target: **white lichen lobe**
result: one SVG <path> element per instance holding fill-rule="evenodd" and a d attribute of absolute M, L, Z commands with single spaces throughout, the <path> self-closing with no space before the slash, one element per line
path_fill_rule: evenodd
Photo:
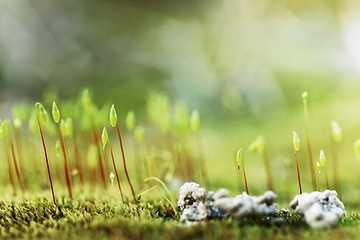
<path fill-rule="evenodd" d="M 297 195 L 290 203 L 290 207 L 294 209 L 296 213 L 303 217 L 304 219 L 311 227 L 316 228 L 333 227 L 337 226 L 339 221 L 346 216 L 346 213 L 344 205 L 337 197 L 337 192 L 333 190 L 328 190 L 321 192 L 315 191 L 311 193 L 302 193 L 301 195 Z"/>
<path fill-rule="evenodd" d="M 216 192 L 208 192 L 198 184 L 193 182 L 186 182 L 180 189 L 180 196 L 178 202 L 178 206 L 183 212 L 180 219 L 183 222 L 200 221 L 206 219 L 212 219 L 230 217 L 235 219 L 239 219 L 245 217 L 261 217 L 265 216 L 278 217 L 279 215 L 278 208 L 274 203 L 277 195 L 271 191 L 267 191 L 264 195 L 256 197 L 257 196 L 250 196 L 244 192 L 234 198 L 228 198 L 229 192 L 225 189 L 221 189 Z"/>

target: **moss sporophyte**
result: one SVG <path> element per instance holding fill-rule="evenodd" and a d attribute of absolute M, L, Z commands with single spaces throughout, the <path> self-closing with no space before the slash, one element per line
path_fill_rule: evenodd
<path fill-rule="evenodd" d="M 266 176 L 267 180 L 267 189 L 273 191 L 275 191 L 274 190 L 271 173 L 269 157 L 268 156 L 267 150 L 265 144 L 265 140 L 263 136 L 261 135 L 260 135 L 251 143 L 248 149 L 250 150 L 248 151 L 255 151 L 259 154 L 263 156 L 264 163 Z"/>
<path fill-rule="evenodd" d="M 237 153 L 236 158 L 237 163 L 238 167 L 238 170 L 240 170 L 242 166 L 243 173 L 244 183 L 246 191 L 246 192 L 249 196 L 249 193 L 247 181 L 245 168 L 243 156 L 243 152 L 241 148 L 240 148 Z"/>
<path fill-rule="evenodd" d="M 121 186 L 121 184 L 117 169 L 116 165 L 113 151 L 108 135 L 106 128 L 104 126 L 101 137 L 103 146 L 103 150 L 104 150 L 107 143 L 108 143 L 110 150 L 111 157 L 112 161 L 112 163 L 116 178 L 118 186 L 118 187 L 122 201 L 123 205 L 125 203 Z M 114 176 L 113 172 L 112 175 L 110 175 L 111 180 L 113 181 Z"/>
<path fill-rule="evenodd" d="M 338 152 L 337 148 L 338 144 L 342 141 L 342 131 L 339 124 L 335 121 L 333 119 L 330 123 L 331 140 L 331 145 L 333 156 L 333 167 L 334 183 L 335 189 L 338 193 L 338 194 L 341 199 L 341 189 L 339 167 Z"/>
<path fill-rule="evenodd" d="M 298 180 L 299 189 L 299 193 L 302 194 L 302 186 L 301 182 L 300 171 L 299 167 L 298 158 L 297 154 L 300 147 L 300 141 L 298 136 L 293 130 L 293 139 L 294 155 L 296 163 L 297 176 Z"/>
<path fill-rule="evenodd" d="M 53 102 L 52 109 L 52 116 L 54 121 L 57 125 L 59 139 L 63 156 L 64 162 L 64 173 L 69 197 L 72 198 L 72 190 L 70 178 L 69 168 L 68 163 L 68 159 L 67 155 L 64 141 L 63 136 L 62 129 L 66 131 L 65 128 L 65 122 L 62 118 L 60 121 L 60 112 L 55 102 Z"/>
<path fill-rule="evenodd" d="M 48 175 L 49 183 L 51 190 L 53 201 L 54 205 L 56 205 L 56 200 L 53 185 L 52 180 L 51 173 L 48 156 L 47 150 L 43 133 L 41 122 L 46 123 L 48 118 L 47 115 L 47 113 L 45 109 L 42 104 L 38 102 L 38 103 L 35 104 L 35 111 L 39 129 L 40 134 L 44 152 L 46 164 Z"/>
<path fill-rule="evenodd" d="M 306 127 L 307 143 L 307 147 L 309 158 L 309 162 L 311 175 L 313 190 L 315 191 L 317 188 L 316 178 L 315 175 L 314 164 L 313 159 L 311 146 L 310 139 L 310 135 L 309 124 L 308 115 L 307 104 L 308 96 L 307 92 L 303 92 L 302 96 L 303 100 L 304 107 L 304 111 L 306 123 Z"/>
<path fill-rule="evenodd" d="M 138 203 L 138 201 L 136 197 L 135 192 L 132 185 L 128 172 L 126 162 L 124 149 L 122 141 L 121 133 L 117 118 L 117 113 L 113 104 L 110 109 L 109 119 L 111 127 L 116 127 L 117 132 L 122 156 L 123 163 L 124 169 L 125 174 L 131 190 L 133 196 L 134 202 Z"/>

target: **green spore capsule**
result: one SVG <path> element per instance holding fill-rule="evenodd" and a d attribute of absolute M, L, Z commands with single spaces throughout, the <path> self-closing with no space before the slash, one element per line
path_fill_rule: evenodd
<path fill-rule="evenodd" d="M 238 170 L 240 170 L 240 166 L 241 166 L 243 160 L 243 156 L 242 149 L 239 149 L 237 153 L 236 159 L 238 167 Z"/>
<path fill-rule="evenodd" d="M 47 112 L 42 104 L 38 102 L 38 103 L 35 104 L 35 105 L 37 108 L 38 113 L 40 120 L 44 123 L 46 123 L 48 121 L 48 117 Z"/>
<path fill-rule="evenodd" d="M 70 138 L 73 134 L 73 123 L 72 118 L 68 117 L 65 121 L 64 132 L 66 136 L 70 136 Z"/>
<path fill-rule="evenodd" d="M 336 121 L 332 121 L 330 122 L 331 130 L 331 134 L 334 141 L 334 142 L 338 143 L 342 141 L 342 131 L 339 125 Z"/>
<path fill-rule="evenodd" d="M 104 127 L 102 131 L 101 140 L 102 140 L 103 148 L 104 150 L 105 148 L 105 147 L 108 141 L 108 134 L 106 128 Z"/>
<path fill-rule="evenodd" d="M 321 164 L 318 162 L 316 162 L 316 167 L 319 174 L 321 173 Z"/>
<path fill-rule="evenodd" d="M 0 138 L 3 139 L 7 137 L 8 135 L 9 137 L 10 131 L 9 122 L 8 124 L 7 120 L 5 120 L 1 122 L 0 127 Z"/>
<path fill-rule="evenodd" d="M 303 92 L 302 95 L 303 100 L 306 101 L 308 98 L 308 93 L 307 92 Z"/>
<path fill-rule="evenodd" d="M 117 115 L 114 105 L 112 105 L 110 111 L 109 117 L 110 125 L 113 127 L 115 127 L 117 123 Z"/>
<path fill-rule="evenodd" d="M 299 150 L 300 146 L 300 141 L 298 135 L 297 136 L 296 132 L 293 131 L 293 142 L 294 150 L 297 151 Z"/>
<path fill-rule="evenodd" d="M 129 131 L 133 131 L 135 126 L 136 121 L 134 111 L 129 111 L 126 116 L 126 126 Z"/>
<path fill-rule="evenodd" d="M 325 166 L 326 161 L 324 152 L 322 151 L 324 150 L 320 150 L 320 154 L 319 159 L 321 166 Z"/>
<path fill-rule="evenodd" d="M 55 123 L 59 123 L 60 119 L 60 112 L 55 102 L 53 102 L 52 109 L 52 116 Z"/>
<path fill-rule="evenodd" d="M 14 128 L 19 130 L 22 126 L 23 123 L 22 122 L 20 118 L 18 117 L 14 117 L 13 122 Z"/>
<path fill-rule="evenodd" d="M 265 141 L 263 136 L 261 135 L 259 136 L 250 144 L 248 149 L 250 150 L 248 151 L 255 151 L 259 154 L 263 154 L 265 146 Z"/>
<path fill-rule="evenodd" d="M 139 125 L 135 128 L 134 133 L 134 139 L 137 143 L 141 143 L 143 141 L 145 134 L 145 127 L 143 125 Z"/>

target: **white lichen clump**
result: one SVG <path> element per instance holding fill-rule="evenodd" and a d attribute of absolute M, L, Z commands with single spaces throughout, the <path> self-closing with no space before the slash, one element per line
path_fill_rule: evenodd
<path fill-rule="evenodd" d="M 228 198 L 229 192 L 225 189 L 221 189 L 217 192 L 208 192 L 198 184 L 193 182 L 186 182 L 180 189 L 180 197 L 178 201 L 178 206 L 183 212 L 180 219 L 181 221 L 186 222 L 200 221 L 206 219 L 212 219 L 228 217 L 236 218 L 237 219 L 245 217 L 259 217 L 266 216 L 279 217 L 278 207 L 274 204 L 277 195 L 271 191 L 267 191 L 264 195 L 258 197 L 254 196 L 250 196 L 245 193 L 240 194 L 234 198 Z"/>
<path fill-rule="evenodd" d="M 277 196 L 274 192 L 270 191 L 265 192 L 262 196 L 250 196 L 244 192 L 234 198 L 229 198 L 227 197 L 229 193 L 226 189 L 221 189 L 214 194 L 214 206 L 220 210 L 230 215 L 234 218 L 240 218 L 250 216 L 254 216 L 258 217 L 267 216 L 277 217 L 279 214 L 278 210 L 277 205 L 274 204 Z"/>
<path fill-rule="evenodd" d="M 206 195 L 206 191 L 204 188 L 200 188 L 200 185 L 196 183 L 192 182 L 186 182 L 180 189 L 180 196 L 178 202 L 177 202 L 180 209 L 183 213 L 180 219 L 182 221 L 190 220 L 191 218 L 191 221 L 200 221 L 206 218 L 207 214 L 206 208 L 205 207 L 203 203 Z"/>
<path fill-rule="evenodd" d="M 295 209 L 295 212 L 302 216 L 305 220 L 311 227 L 316 228 L 333 227 L 337 225 L 340 220 L 346 216 L 346 213 L 344 205 L 337 197 L 337 192 L 333 190 L 327 190 L 323 192 L 316 191 L 311 193 L 303 193 L 300 195 L 295 196 L 295 198 L 291 201 L 290 206 L 291 208 Z"/>

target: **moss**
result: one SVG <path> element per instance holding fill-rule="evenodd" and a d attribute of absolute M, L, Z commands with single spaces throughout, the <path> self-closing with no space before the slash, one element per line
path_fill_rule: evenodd
<path fill-rule="evenodd" d="M 179 223 L 179 216 L 171 212 L 171 207 L 156 201 L 141 202 L 140 204 L 132 204 L 120 205 L 112 200 L 106 201 L 61 198 L 57 200 L 60 204 L 56 207 L 46 199 L 39 198 L 27 200 L 9 201 L 0 201 L 0 239 L 15 238 L 47 238 L 67 239 L 72 238 L 91 239 L 241 239 L 287 239 L 342 238 L 355 238 L 357 233 L 360 229 L 360 214 L 352 213 L 341 221 L 338 228 L 318 230 L 309 228 L 296 214 L 283 216 L 286 224 L 279 226 L 274 225 L 274 219 L 268 218 L 250 218 L 239 220 L 227 219 L 202 222 L 190 225 Z"/>

